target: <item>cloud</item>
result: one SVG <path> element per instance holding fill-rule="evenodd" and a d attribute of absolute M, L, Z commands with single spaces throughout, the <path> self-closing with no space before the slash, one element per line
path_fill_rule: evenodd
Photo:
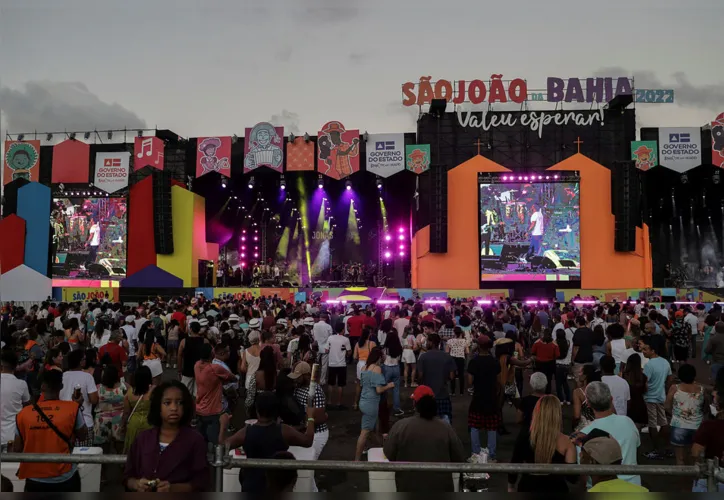
<path fill-rule="evenodd" d="M 710 111 L 715 111 L 724 107 L 724 84 L 702 85 L 693 85 L 684 72 L 676 72 L 671 75 L 673 83 L 664 83 L 653 71 L 643 70 L 637 70 L 631 71 L 621 67 L 605 67 L 595 72 L 593 76 L 604 76 L 633 75 L 636 89 L 674 89 L 674 102 L 680 106 Z"/>
<path fill-rule="evenodd" d="M 284 126 L 286 135 L 293 134 L 297 136 L 302 134 L 299 124 L 301 123 L 298 114 L 285 109 L 280 112 L 282 113 L 272 115 L 268 122 L 276 126 Z"/>
<path fill-rule="evenodd" d="M 0 86 L 0 106 L 7 124 L 7 130 L 13 133 L 45 132 L 98 130 L 127 128 L 131 129 L 146 128 L 146 122 L 133 112 L 116 103 L 108 103 L 103 101 L 82 83 L 73 82 L 32 81 L 27 83 L 19 90 Z"/>

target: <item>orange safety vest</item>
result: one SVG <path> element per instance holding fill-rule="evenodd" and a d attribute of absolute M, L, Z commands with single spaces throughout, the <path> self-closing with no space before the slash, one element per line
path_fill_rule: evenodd
<path fill-rule="evenodd" d="M 45 422 L 32 405 L 24 408 L 18 415 L 16 420 L 18 429 L 23 440 L 23 453 L 38 453 L 71 454 L 68 444 L 61 439 Z M 74 437 L 74 431 L 80 407 L 75 401 L 48 400 L 37 404 L 58 429 L 62 433 L 72 441 Z M 18 479 L 48 478 L 60 476 L 71 471 L 71 464 L 55 463 L 21 463 L 17 475 Z"/>

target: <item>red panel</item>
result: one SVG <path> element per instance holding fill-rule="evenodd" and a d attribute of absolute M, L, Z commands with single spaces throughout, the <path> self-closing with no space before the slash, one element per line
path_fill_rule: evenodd
<path fill-rule="evenodd" d="M 24 260 L 25 231 L 26 225 L 25 220 L 13 214 L 0 221 L 0 235 L 3 235 L 0 239 L 0 273 L 5 273 L 23 264 Z"/>
<path fill-rule="evenodd" d="M 130 192 L 128 221 L 127 270 L 126 276 L 130 276 L 150 265 L 156 265 L 156 257 L 154 241 L 153 196 L 153 187 L 152 176 L 149 176 L 131 187 Z"/>
<path fill-rule="evenodd" d="M 90 149 L 89 145 L 81 141 L 70 139 L 57 144 L 53 149 L 52 174 L 52 183 L 89 183 L 89 159 Z"/>

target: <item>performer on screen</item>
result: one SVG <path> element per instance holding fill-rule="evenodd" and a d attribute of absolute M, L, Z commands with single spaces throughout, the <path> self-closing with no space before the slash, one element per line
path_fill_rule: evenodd
<path fill-rule="evenodd" d="M 530 224 L 528 230 L 530 234 L 530 245 L 525 259 L 529 262 L 531 258 L 539 253 L 543 239 L 544 223 L 544 217 L 541 208 L 536 204 L 532 204 L 531 209 Z"/>
<path fill-rule="evenodd" d="M 491 255 L 490 244 L 493 232 L 498 222 L 496 212 L 490 209 L 486 209 L 483 218 L 483 224 L 481 228 L 481 233 L 482 243 L 484 246 L 481 252 L 481 256 L 486 256 Z"/>
<path fill-rule="evenodd" d="M 90 222 L 89 236 L 86 245 L 89 251 L 88 260 L 88 265 L 96 263 L 98 249 L 100 244 L 101 230 L 99 223 L 92 216 Z"/>

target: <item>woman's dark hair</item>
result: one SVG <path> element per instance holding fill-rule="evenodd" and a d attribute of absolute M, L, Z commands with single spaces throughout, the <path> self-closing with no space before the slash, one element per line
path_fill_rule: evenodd
<path fill-rule="evenodd" d="M 97 364 L 98 353 L 97 349 L 93 348 L 88 348 L 90 349 L 85 350 L 85 367 L 86 369 L 95 367 Z"/>
<path fill-rule="evenodd" d="M 463 334 L 463 332 L 462 328 L 456 326 L 453 330 L 456 338 L 461 338 Z"/>
<path fill-rule="evenodd" d="M 266 390 L 271 390 L 275 387 L 277 371 L 276 370 L 276 360 L 273 348 L 270 346 L 266 346 L 261 350 L 260 355 L 259 367 L 258 370 L 264 372 L 264 379 Z"/>
<path fill-rule="evenodd" d="M 368 367 L 378 362 L 382 356 L 382 352 L 380 348 L 376 346 L 377 347 L 375 347 L 371 349 L 366 362 L 366 367 Z"/>
<path fill-rule="evenodd" d="M 495 331 L 503 331 L 503 325 L 502 321 L 498 320 L 497 320 L 495 321 L 494 322 L 494 326 L 493 326 Z"/>
<path fill-rule="evenodd" d="M 147 393 L 152 383 L 153 378 L 150 369 L 146 366 L 140 366 L 136 371 L 133 378 L 134 380 L 134 385 L 133 394 L 137 396 L 141 396 Z"/>
<path fill-rule="evenodd" d="M 642 369 L 642 363 L 641 356 L 637 353 L 633 353 L 626 360 L 623 374 L 623 378 L 631 385 L 637 385 L 643 383 L 644 375 Z"/>
<path fill-rule="evenodd" d="M 448 315 L 445 315 L 444 320 L 444 327 L 447 328 L 453 328 L 455 324 L 453 319 L 452 316 Z"/>
<path fill-rule="evenodd" d="M 543 332 L 541 340 L 545 343 L 551 343 L 553 340 L 552 332 L 550 328 L 545 328 Z"/>
<path fill-rule="evenodd" d="M 70 329 L 75 330 L 79 329 L 79 323 L 77 317 L 72 317 L 74 318 L 70 318 L 67 322 L 68 326 L 67 328 Z"/>
<path fill-rule="evenodd" d="M 593 365 L 584 365 L 582 372 L 587 384 L 600 381 L 600 374 Z"/>
<path fill-rule="evenodd" d="M 705 319 L 705 324 L 712 327 L 716 325 L 717 320 L 716 316 L 712 314 L 708 314 Z"/>
<path fill-rule="evenodd" d="M 625 334 L 625 330 L 623 326 L 619 323 L 614 323 L 609 325 L 606 329 L 606 334 L 610 339 L 615 340 L 624 338 Z"/>
<path fill-rule="evenodd" d="M 415 404 L 415 408 L 422 419 L 431 420 L 437 416 L 437 406 L 434 396 L 427 395 L 420 398 Z"/>
<path fill-rule="evenodd" d="M 690 384 L 694 382 L 696 378 L 696 370 L 694 366 L 690 364 L 684 364 L 679 367 L 678 373 L 678 377 L 683 383 Z"/>
<path fill-rule="evenodd" d="M 603 326 L 599 324 L 593 330 L 593 334 L 592 339 L 593 345 L 600 346 L 604 344 L 605 340 L 605 336 Z"/>
<path fill-rule="evenodd" d="M 107 327 L 107 326 L 106 322 L 102 319 L 98 319 L 95 324 L 94 329 L 94 334 L 98 339 L 102 338 L 102 336 Z"/>
<path fill-rule="evenodd" d="M 292 372 L 291 368 L 283 368 L 279 373 L 277 379 L 275 388 L 277 396 L 280 397 L 284 395 L 289 395 L 293 394 L 296 386 L 295 381 L 287 376 Z"/>
<path fill-rule="evenodd" d="M 460 317 L 459 321 L 459 325 L 462 327 L 467 327 L 471 326 L 471 318 L 466 315 L 464 315 Z"/>
<path fill-rule="evenodd" d="M 401 356 L 403 351 L 402 347 L 397 331 L 391 330 L 387 335 L 385 346 L 386 346 L 388 355 L 392 358 L 397 358 Z"/>
<path fill-rule="evenodd" d="M 119 370 L 113 365 L 111 364 L 104 367 L 101 382 L 102 385 L 109 389 L 113 389 L 120 380 Z"/>
<path fill-rule="evenodd" d="M 565 330 L 559 328 L 556 332 L 556 342 L 559 348 L 560 354 L 559 359 L 566 359 L 568 352 L 569 348 L 569 344 L 567 339 Z"/>
<path fill-rule="evenodd" d="M 262 391 L 257 394 L 255 402 L 255 406 L 258 417 L 268 418 L 274 420 L 276 419 L 279 413 L 279 403 L 277 398 L 273 392 L 269 391 Z"/>
<path fill-rule="evenodd" d="M 367 342 L 371 334 L 371 329 L 368 327 L 364 327 L 362 333 L 358 342 L 358 348 L 363 348 Z"/>
<path fill-rule="evenodd" d="M 156 387 L 153 391 L 150 398 L 150 406 L 147 420 L 150 425 L 154 427 L 159 427 L 162 425 L 161 414 L 161 407 L 163 398 L 166 391 L 170 389 L 178 389 L 182 395 L 182 405 L 183 409 L 178 426 L 184 426 L 190 424 L 194 415 L 195 405 L 194 399 L 186 386 L 179 381 L 175 380 L 171 380 L 163 383 Z"/>
<path fill-rule="evenodd" d="M 390 319 L 386 319 L 382 321 L 380 326 L 380 330 L 387 333 L 387 332 L 391 332 L 393 328 L 393 321 Z"/>
<path fill-rule="evenodd" d="M 309 336 L 302 332 L 299 337 L 298 349 L 300 353 L 304 353 L 308 352 L 311 348 L 311 340 Z M 297 327 L 302 329 L 305 327 Z"/>
<path fill-rule="evenodd" d="M 55 347 L 48 350 L 45 357 L 44 363 L 49 365 L 53 365 L 53 359 L 57 357 L 61 354 L 61 350 L 57 347 Z"/>
<path fill-rule="evenodd" d="M 146 332 L 145 337 L 143 341 L 145 348 L 145 354 L 150 355 L 154 343 L 156 339 L 154 330 L 150 327 Z"/>

